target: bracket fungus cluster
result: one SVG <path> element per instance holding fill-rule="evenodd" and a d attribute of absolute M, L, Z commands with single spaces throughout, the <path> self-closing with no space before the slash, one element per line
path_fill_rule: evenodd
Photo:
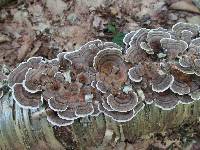
<path fill-rule="evenodd" d="M 47 104 L 47 120 L 54 125 L 61 126 L 69 125 L 73 123 L 75 119 L 88 116 L 97 116 L 102 113 L 110 117 L 114 120 L 120 122 L 125 122 L 130 120 L 143 108 L 145 104 L 149 104 L 153 103 L 158 107 L 167 110 L 174 108 L 179 103 L 187 104 L 200 99 L 200 47 L 199 26 L 185 23 L 177 23 L 169 30 L 161 28 L 155 29 L 147 29 L 143 28 L 129 33 L 124 37 L 125 49 L 111 42 L 103 42 L 99 40 L 90 41 L 77 50 L 72 52 L 67 52 L 59 53 L 55 59 L 49 60 L 39 57 L 33 57 L 22 63 L 9 74 L 8 81 L 9 85 L 12 89 L 13 98 L 22 108 L 36 109 L 40 107 L 43 103 Z"/>

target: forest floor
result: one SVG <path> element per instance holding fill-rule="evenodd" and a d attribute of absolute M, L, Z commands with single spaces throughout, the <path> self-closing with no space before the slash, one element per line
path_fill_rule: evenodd
<path fill-rule="evenodd" d="M 26 60 L 30 57 L 35 56 L 42 56 L 49 59 L 54 58 L 59 52 L 66 51 L 73 51 L 78 48 L 83 44 L 91 40 L 98 39 L 105 41 L 112 41 L 124 47 L 122 40 L 125 34 L 131 31 L 142 27 L 147 28 L 155 28 L 160 27 L 167 28 L 171 28 L 174 23 L 181 22 L 187 22 L 200 25 L 200 0 L 117 0 L 45 0 L 14 0 L 5 4 L 5 0 L 0 0 L 0 64 L 5 64 L 11 71 L 19 63 Z M 175 139 L 183 140 L 179 131 L 184 128 L 184 130 L 188 130 L 189 136 L 196 139 L 197 143 L 189 145 L 188 149 L 200 150 L 200 144 L 198 144 L 200 124 L 196 123 L 190 125 L 181 125 L 179 129 L 168 131 L 178 138 Z M 166 135 L 157 134 L 152 141 L 148 142 L 146 149 L 165 149 L 167 148 L 161 148 L 166 139 Z M 145 145 L 145 142 L 138 141 L 138 142 L 126 145 L 126 149 L 132 149 L 136 150 L 139 145 Z M 179 144 L 172 142 L 172 148 L 174 144 L 179 149 Z M 172 135 L 167 135 L 168 139 Z M 167 149 L 171 149 L 170 145 Z"/>

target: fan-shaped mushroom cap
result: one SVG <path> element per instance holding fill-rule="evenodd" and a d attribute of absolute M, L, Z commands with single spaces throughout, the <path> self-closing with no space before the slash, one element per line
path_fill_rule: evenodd
<path fill-rule="evenodd" d="M 188 84 L 182 81 L 175 79 L 171 86 L 170 87 L 170 88 L 173 92 L 178 94 L 179 95 L 183 95 L 191 93 L 190 92 L 190 88 Z"/>
<path fill-rule="evenodd" d="M 47 114 L 47 120 L 53 125 L 58 126 L 58 127 L 71 125 L 74 121 L 75 120 L 70 120 L 62 119 L 59 117 L 58 116 L 56 113 L 57 112 L 49 111 Z"/>
<path fill-rule="evenodd" d="M 142 50 L 140 46 L 142 41 L 143 43 L 146 39 L 147 35 L 149 31 L 148 29 L 142 28 L 138 30 L 137 30 L 129 43 L 130 47 L 126 50 L 126 54 L 125 57 L 126 61 L 133 63 L 138 62 L 145 59 L 147 57 L 145 51 Z"/>
<path fill-rule="evenodd" d="M 76 116 L 81 117 L 85 117 L 92 114 L 94 111 L 94 109 L 92 103 L 83 103 L 85 104 L 81 104 L 77 107 L 75 112 Z"/>
<path fill-rule="evenodd" d="M 74 120 L 78 118 L 79 117 L 75 115 L 75 113 L 76 109 L 72 107 L 68 107 L 65 111 L 62 111 L 58 112 L 58 116 L 63 119 L 70 120 Z"/>
<path fill-rule="evenodd" d="M 129 42 L 130 42 L 132 37 L 133 37 L 136 32 L 137 31 L 132 31 L 128 33 L 124 36 L 123 41 L 126 46 L 127 49 L 129 46 Z"/>
<path fill-rule="evenodd" d="M 55 101 L 57 100 L 53 97 L 49 99 L 48 100 L 48 104 L 51 109 L 55 111 L 65 111 L 66 110 L 68 106 L 67 103 L 66 103 L 59 101 Z"/>
<path fill-rule="evenodd" d="M 165 93 L 167 94 L 163 94 L 163 93 L 159 95 L 157 95 L 157 97 L 155 99 L 155 105 L 160 108 L 164 110 L 170 110 L 174 108 L 178 103 L 179 99 L 175 96 L 171 94 Z"/>
<path fill-rule="evenodd" d="M 191 44 L 190 43 L 192 39 L 193 33 L 191 31 L 187 30 L 183 30 L 181 33 L 182 35 L 181 39 L 187 43 L 187 44 Z"/>
<path fill-rule="evenodd" d="M 107 97 L 107 102 L 114 111 L 125 112 L 129 111 L 133 109 L 134 109 L 134 108 L 138 101 L 138 98 L 136 93 L 132 91 L 132 92 L 127 93 L 129 94 L 121 93 L 116 96 L 115 96 L 111 94 Z"/>
<path fill-rule="evenodd" d="M 140 45 L 141 48 L 148 54 L 154 54 L 154 50 L 151 48 L 149 44 L 145 42 L 141 42 Z"/>
<path fill-rule="evenodd" d="M 195 100 L 200 100 L 200 89 L 196 89 L 198 90 L 193 91 L 189 94 L 192 99 Z"/>
<path fill-rule="evenodd" d="M 99 81 L 96 85 L 97 89 L 105 93 L 107 90 L 114 91 L 120 90 L 121 86 L 121 85 L 125 83 L 127 79 L 127 73 L 128 69 L 122 57 L 122 52 L 118 49 L 108 49 L 108 48 L 98 52 L 94 59 L 94 68 L 95 68 L 97 72 L 96 76 L 96 80 Z"/>
<path fill-rule="evenodd" d="M 162 28 L 157 28 L 159 29 L 153 29 L 148 32 L 147 37 L 146 39 L 147 43 L 143 42 L 142 41 L 140 45 L 141 47 L 141 48 L 145 50 L 147 53 L 152 54 L 155 52 L 159 52 L 160 51 L 161 43 L 160 45 L 160 40 L 163 38 L 169 38 L 171 37 L 169 33 L 167 32 Z"/>
<path fill-rule="evenodd" d="M 172 27 L 172 31 L 174 31 L 178 37 L 181 37 L 182 33 L 182 31 L 187 30 L 192 32 L 194 37 L 195 36 L 198 34 L 199 28 L 197 25 L 186 23 L 180 22 L 176 24 Z"/>
<path fill-rule="evenodd" d="M 188 58 L 190 57 L 186 55 L 182 55 L 179 59 L 179 64 L 183 67 L 191 67 L 192 69 L 192 63 L 190 58 Z"/>
<path fill-rule="evenodd" d="M 26 63 L 22 63 L 20 64 L 19 65 L 19 66 L 13 70 L 10 74 L 8 78 L 8 84 L 11 88 L 15 83 L 22 83 L 25 78 L 25 75 L 29 68 L 29 65 Z"/>
<path fill-rule="evenodd" d="M 144 74 L 144 68 L 142 64 L 138 64 L 133 67 L 129 69 L 128 74 L 129 77 L 132 81 L 137 82 L 141 82 L 142 81 L 142 77 Z"/>
<path fill-rule="evenodd" d="M 176 40 L 169 38 L 164 38 L 160 40 L 162 48 L 166 49 L 167 51 L 168 56 L 171 58 L 175 58 L 179 56 L 179 54 L 181 54 L 188 48 L 188 44 L 184 41 L 180 40 Z"/>
<path fill-rule="evenodd" d="M 65 57 L 65 59 L 69 60 L 74 65 L 76 69 L 81 69 L 85 67 L 83 66 L 88 66 L 86 67 L 92 66 L 93 62 L 93 60 L 96 54 L 100 51 L 100 47 L 103 47 L 103 43 L 99 40 L 94 40 L 96 41 L 91 41 L 82 46 L 80 49 L 72 52 L 67 52 L 64 57 Z"/>
<path fill-rule="evenodd" d="M 107 47 L 106 49 L 99 51 L 95 57 L 94 56 L 94 60 L 93 65 L 96 70 L 101 71 L 101 68 L 102 70 L 104 66 L 105 68 L 104 63 L 107 62 L 111 61 L 117 63 L 117 61 L 122 61 L 122 54 L 121 50 L 113 48 L 112 49 L 108 48 Z"/>
<path fill-rule="evenodd" d="M 183 96 L 179 96 L 179 102 L 183 104 L 189 104 L 193 102 L 194 101 L 189 95 L 185 95 Z"/>
<path fill-rule="evenodd" d="M 18 83 L 17 83 L 13 85 L 12 92 L 13 98 L 20 107 L 28 109 L 32 109 L 39 108 L 39 106 L 41 102 L 41 92 L 34 93 L 30 93 L 25 90 L 22 84 Z"/>
<path fill-rule="evenodd" d="M 97 90 L 98 90 L 103 93 L 106 93 L 108 89 L 107 88 L 104 84 L 103 82 L 99 81 L 97 81 L 96 86 Z"/>
<path fill-rule="evenodd" d="M 108 111 L 114 111 L 107 102 L 107 100 L 104 96 L 102 99 L 102 104 L 101 102 L 102 107 Z"/>
<path fill-rule="evenodd" d="M 185 67 L 182 66 L 178 63 L 176 63 L 176 68 L 180 71 L 186 74 L 194 74 L 194 71 L 193 66 Z"/>
<path fill-rule="evenodd" d="M 100 112 L 101 111 L 106 115 L 110 117 L 115 121 L 120 122 L 126 122 L 131 120 L 134 116 L 134 110 L 133 110 L 126 112 L 111 111 L 109 111 L 105 109 L 104 108 L 100 103 L 99 108 Z"/>
<path fill-rule="evenodd" d="M 23 85 L 26 90 L 32 93 L 34 93 L 42 89 L 40 89 L 41 83 L 40 79 L 43 75 L 44 76 L 41 71 L 43 70 L 33 69 L 29 68 L 25 75 L 25 78 L 23 82 Z"/>
<path fill-rule="evenodd" d="M 152 90 L 159 93 L 159 92 L 163 92 L 167 90 L 172 84 L 174 81 L 174 77 L 172 75 L 164 74 L 162 75 L 158 75 L 158 77 L 153 80 L 152 81 Z"/>
<path fill-rule="evenodd" d="M 131 41 L 129 43 L 130 45 L 135 47 L 136 48 L 140 48 L 140 43 L 146 40 L 147 35 L 150 30 L 145 28 L 142 28 L 136 31 L 135 32 L 135 33 L 131 39 Z"/>

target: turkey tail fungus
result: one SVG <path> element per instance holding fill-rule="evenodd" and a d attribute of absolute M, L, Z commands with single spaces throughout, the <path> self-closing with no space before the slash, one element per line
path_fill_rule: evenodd
<path fill-rule="evenodd" d="M 54 125 L 59 126 L 64 126 L 71 125 L 76 119 L 91 116 L 97 116 L 102 113 L 107 116 L 118 122 L 125 122 L 129 121 L 135 117 L 139 111 L 143 109 L 144 105 L 152 104 L 164 110 L 170 110 L 176 107 L 179 103 L 188 104 L 200 99 L 200 78 L 200 45 L 199 26 L 186 23 L 177 23 L 169 30 L 161 28 L 151 29 L 142 28 L 136 31 L 132 31 L 125 36 L 123 41 L 125 45 L 125 49 L 111 42 L 104 42 L 100 40 L 90 41 L 75 51 L 69 52 L 63 52 L 57 55 L 57 58 L 50 60 L 45 59 L 41 57 L 33 57 L 22 63 L 15 69 L 10 74 L 8 78 L 8 83 L 11 89 L 14 99 L 20 107 L 31 109 L 39 108 L 46 103 L 47 116 L 47 120 Z"/>

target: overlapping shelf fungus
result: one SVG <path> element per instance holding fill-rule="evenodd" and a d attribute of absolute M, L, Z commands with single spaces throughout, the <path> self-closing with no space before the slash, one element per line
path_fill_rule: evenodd
<path fill-rule="evenodd" d="M 156 107 L 159 107 L 165 110 L 173 109 L 177 104 L 182 103 L 186 104 L 200 99 L 200 49 L 199 26 L 185 23 L 177 23 L 169 30 L 163 28 L 151 29 L 142 28 L 138 30 L 128 33 L 123 40 L 125 44 L 125 49 L 111 42 L 103 42 L 99 40 L 90 41 L 77 50 L 72 52 L 67 52 L 59 53 L 56 59 L 48 60 L 41 57 L 33 57 L 22 63 L 9 74 L 8 81 L 9 85 L 12 89 L 13 98 L 22 108 L 35 109 L 39 108 L 43 103 L 47 104 L 47 120 L 54 125 L 61 126 L 69 125 L 73 123 L 75 119 L 88 116 L 97 116 L 102 113 L 110 117 L 117 122 L 125 122 L 131 120 L 139 111 L 143 109 L 144 105 L 154 103 Z"/>

